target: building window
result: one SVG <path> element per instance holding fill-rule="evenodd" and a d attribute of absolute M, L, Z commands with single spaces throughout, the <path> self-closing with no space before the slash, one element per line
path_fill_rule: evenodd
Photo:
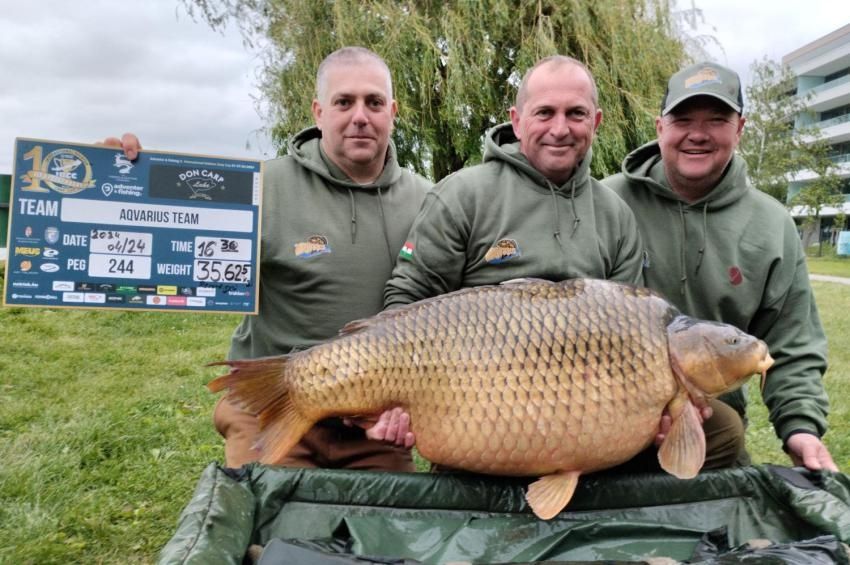
<path fill-rule="evenodd" d="M 848 67 L 825 76 L 824 79 L 824 83 L 830 82 L 834 80 L 838 79 L 849 74 L 850 74 L 850 67 Z"/>
<path fill-rule="evenodd" d="M 850 104 L 846 104 L 848 105 L 841 106 L 825 111 L 821 113 L 821 121 L 824 121 L 835 118 L 850 114 Z"/>

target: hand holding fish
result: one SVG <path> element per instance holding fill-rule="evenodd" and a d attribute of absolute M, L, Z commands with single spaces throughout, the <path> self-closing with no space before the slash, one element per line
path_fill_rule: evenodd
<path fill-rule="evenodd" d="M 668 412 L 665 412 L 662 416 L 659 427 L 659 430 L 655 438 L 654 443 L 655 447 L 660 447 L 664 441 L 672 426 L 672 418 Z M 713 413 L 712 407 L 706 405 L 699 411 L 700 423 L 703 423 L 711 417 Z"/>
<path fill-rule="evenodd" d="M 381 413 L 379 417 L 344 418 L 343 421 L 348 425 L 355 425 L 365 429 L 367 438 L 391 444 L 408 449 L 412 448 L 415 443 L 415 437 L 410 428 L 410 415 L 402 409 L 397 407 Z"/>

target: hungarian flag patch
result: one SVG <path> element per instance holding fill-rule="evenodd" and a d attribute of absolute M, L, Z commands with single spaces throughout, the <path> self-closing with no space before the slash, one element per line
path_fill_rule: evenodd
<path fill-rule="evenodd" d="M 413 254 L 414 250 L 414 245 L 410 242 L 405 242 L 399 253 L 400 258 L 408 260 L 412 259 Z"/>

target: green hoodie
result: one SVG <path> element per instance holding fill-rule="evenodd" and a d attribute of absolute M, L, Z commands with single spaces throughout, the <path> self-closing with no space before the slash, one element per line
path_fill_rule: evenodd
<path fill-rule="evenodd" d="M 657 142 L 652 142 L 637 149 L 625 158 L 622 173 L 605 179 L 604 183 L 614 189 L 634 210 L 649 257 L 644 270 L 645 285 L 662 293 L 684 313 L 699 318 L 729 323 L 765 341 L 775 362 L 765 381 L 764 398 L 777 434 L 784 442 L 793 431 L 804 431 L 821 436 L 826 430 L 827 399 L 822 384 L 822 376 L 826 368 L 826 341 L 809 282 L 805 259 L 794 222 L 781 203 L 748 185 L 745 162 L 735 155 L 719 184 L 705 197 L 690 204 L 672 191 L 666 177 Z M 746 403 L 744 392 L 740 390 L 721 397 L 744 416 Z"/>
<path fill-rule="evenodd" d="M 569 180 L 561 186 L 555 186 L 533 167 L 520 151 L 510 123 L 492 128 L 486 135 L 484 162 L 447 176 L 429 192 L 386 289 L 384 302 L 388 306 L 405 304 L 462 288 L 497 283 L 514 278 L 533 277 L 555 280 L 583 277 L 612 279 L 630 283 L 640 283 L 642 249 L 634 217 L 626 205 L 611 191 L 589 176 L 590 151 Z"/>
<path fill-rule="evenodd" d="M 258 316 L 246 316 L 234 332 L 229 357 L 233 359 L 276 355 L 311 346 L 335 336 L 340 328 L 349 321 L 373 315 L 381 310 L 383 289 L 405 237 L 430 185 L 428 181 L 397 165 L 395 147 L 390 143 L 384 171 L 372 185 L 358 185 L 333 164 L 320 148 L 321 131 L 314 127 L 302 131 L 290 141 L 287 156 L 265 163 L 263 199 L 260 295 Z"/>

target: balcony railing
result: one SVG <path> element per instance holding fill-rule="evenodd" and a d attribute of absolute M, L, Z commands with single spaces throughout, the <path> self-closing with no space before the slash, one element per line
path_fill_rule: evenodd
<path fill-rule="evenodd" d="M 818 128 L 822 130 L 826 128 L 850 121 L 850 113 L 839 116 L 818 122 L 814 124 Z"/>
<path fill-rule="evenodd" d="M 841 154 L 829 156 L 830 160 L 837 164 L 848 162 L 850 162 L 850 153 L 844 153 L 846 154 Z"/>
<path fill-rule="evenodd" d="M 832 88 L 845 83 L 850 82 L 850 75 L 846 75 L 842 77 L 837 79 L 817 86 L 811 89 L 798 93 L 801 95 L 816 94 Z"/>

